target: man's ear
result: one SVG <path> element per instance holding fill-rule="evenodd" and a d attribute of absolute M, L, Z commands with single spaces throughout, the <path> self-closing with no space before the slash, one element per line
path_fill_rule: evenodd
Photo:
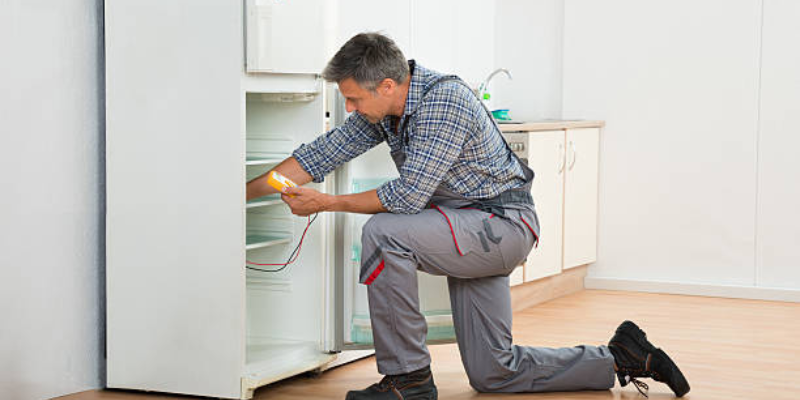
<path fill-rule="evenodd" d="M 387 95 L 394 91 L 397 85 L 397 83 L 393 80 L 389 78 L 385 78 L 387 79 L 382 80 L 378 86 L 377 88 L 381 93 L 383 95 Z"/>

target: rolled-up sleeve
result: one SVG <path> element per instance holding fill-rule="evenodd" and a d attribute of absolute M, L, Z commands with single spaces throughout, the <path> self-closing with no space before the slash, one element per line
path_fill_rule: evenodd
<path fill-rule="evenodd" d="M 440 85 L 425 96 L 416 112 L 409 117 L 408 142 L 405 150 L 406 159 L 400 170 L 400 177 L 385 183 L 377 189 L 379 199 L 385 208 L 393 213 L 412 214 L 420 212 L 426 205 L 446 174 L 461 154 L 466 139 L 474 124 L 473 113 L 465 96 L 472 95 L 458 83 Z"/>
<path fill-rule="evenodd" d="M 301 145 L 292 154 L 304 170 L 312 176 L 314 182 L 323 182 L 325 176 L 339 166 L 362 154 L 383 141 L 382 137 L 375 126 L 369 123 L 364 117 L 357 113 L 353 113 L 342 125 L 320 136 L 310 143 Z"/>

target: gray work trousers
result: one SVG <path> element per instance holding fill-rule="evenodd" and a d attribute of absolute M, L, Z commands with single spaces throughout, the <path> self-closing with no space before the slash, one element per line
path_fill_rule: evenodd
<path fill-rule="evenodd" d="M 547 348 L 512 345 L 512 316 L 510 302 L 509 274 L 527 255 L 537 239 L 533 230 L 538 231 L 538 221 L 534 210 L 507 210 L 505 218 L 474 209 L 435 207 L 413 215 L 382 213 L 374 216 L 363 226 L 361 283 L 368 284 L 369 304 L 378 369 L 381 374 L 392 375 L 410 372 L 430 365 L 430 356 L 425 343 L 427 328 L 425 319 L 419 310 L 417 270 L 447 277 L 455 330 L 462 361 L 472 387 L 479 392 L 531 392 L 606 389 L 614 386 L 613 357 L 606 346 L 580 346 L 569 348 Z"/>

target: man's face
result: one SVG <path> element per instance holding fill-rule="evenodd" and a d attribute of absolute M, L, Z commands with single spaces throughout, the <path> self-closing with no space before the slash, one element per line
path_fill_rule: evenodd
<path fill-rule="evenodd" d="M 377 86 L 375 91 L 371 91 L 363 88 L 352 78 L 347 78 L 338 82 L 339 90 L 346 100 L 346 108 L 347 112 L 351 112 L 355 111 L 362 115 L 371 123 L 376 123 L 381 120 L 388 114 L 392 100 L 391 95 L 394 91 L 395 86 L 393 81 L 386 79 Z"/>

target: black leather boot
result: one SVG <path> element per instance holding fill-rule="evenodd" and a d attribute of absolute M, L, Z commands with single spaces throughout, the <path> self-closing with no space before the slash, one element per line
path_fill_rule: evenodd
<path fill-rule="evenodd" d="M 621 385 L 625 386 L 632 381 L 640 393 L 647 397 L 648 385 L 635 378 L 641 377 L 652 378 L 657 381 L 666 383 L 678 398 L 689 392 L 690 388 L 686 379 L 677 366 L 667 355 L 664 351 L 654 346 L 647 340 L 646 335 L 636 324 L 630 321 L 624 321 L 617 329 L 608 346 L 615 360 L 614 367 Z"/>
<path fill-rule="evenodd" d="M 426 367 L 410 373 L 399 375 L 387 375 L 378 383 L 372 385 L 366 389 L 358 391 L 349 391 L 345 400 L 434 400 L 438 399 L 437 390 L 429 367 Z"/>

